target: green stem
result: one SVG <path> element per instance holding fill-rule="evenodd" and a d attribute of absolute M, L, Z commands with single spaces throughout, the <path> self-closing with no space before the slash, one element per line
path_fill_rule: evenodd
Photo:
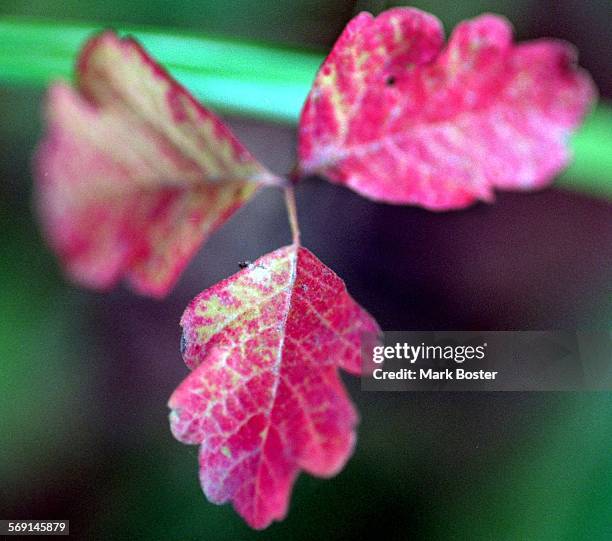
<path fill-rule="evenodd" d="M 583 193 L 602 198 L 612 199 L 612 107 L 609 103 L 601 102 L 596 108 L 576 134 L 572 137 L 571 145 L 574 156 L 570 166 L 558 179 L 557 185 L 570 190 Z"/>
<path fill-rule="evenodd" d="M 152 55 L 195 95 L 213 109 L 226 113 L 236 114 L 293 124 L 297 122 L 301 106 L 305 99 L 317 70 L 324 57 L 324 53 L 253 42 L 239 41 L 226 38 L 139 27 L 120 27 L 120 33 L 134 35 Z M 28 20 L 0 17 L 0 82 L 36 86 L 44 86 L 56 78 L 72 79 L 75 58 L 83 43 L 92 35 L 109 26 L 87 24 Z"/>
<path fill-rule="evenodd" d="M 324 52 L 301 50 L 261 43 L 240 41 L 208 35 L 197 35 L 183 31 L 137 27 L 120 27 L 120 33 L 132 34 L 185 86 L 212 109 L 222 112 L 293 124 L 297 123 L 300 111 L 318 68 L 324 57 Z M 45 21 L 0 17 L 0 83 L 41 87 L 58 78 L 72 79 L 75 58 L 83 42 L 94 33 L 99 31 L 106 25 Z M 571 141 L 575 156 L 571 167 L 559 178 L 559 186 L 604 198 L 612 198 L 612 106 L 601 103 Z"/>

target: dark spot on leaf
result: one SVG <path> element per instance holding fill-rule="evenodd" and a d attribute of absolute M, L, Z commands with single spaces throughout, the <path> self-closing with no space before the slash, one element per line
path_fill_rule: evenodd
<path fill-rule="evenodd" d="M 184 356 L 185 352 L 187 348 L 187 339 L 185 335 L 185 331 L 183 331 L 181 335 L 180 342 L 180 350 L 181 356 Z"/>
<path fill-rule="evenodd" d="M 240 269 L 243 269 L 249 267 L 252 263 L 253 262 L 246 260 L 248 261 L 242 261 L 238 263 Z"/>
<path fill-rule="evenodd" d="M 396 80 L 394 76 L 392 75 L 391 75 L 387 77 L 386 81 L 385 81 L 387 86 L 392 86 L 395 84 Z"/>

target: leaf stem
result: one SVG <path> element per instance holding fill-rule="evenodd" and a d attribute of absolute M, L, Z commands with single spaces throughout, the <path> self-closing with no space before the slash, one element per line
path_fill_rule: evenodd
<path fill-rule="evenodd" d="M 300 246 L 300 231 L 298 221 L 294 187 L 290 186 L 284 189 L 285 200 L 288 216 L 288 220 L 291 228 L 292 236 L 292 241 L 295 246 Z"/>

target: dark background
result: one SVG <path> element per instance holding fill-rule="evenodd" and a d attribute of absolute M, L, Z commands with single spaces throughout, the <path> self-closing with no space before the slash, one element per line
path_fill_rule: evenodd
<path fill-rule="evenodd" d="M 140 298 L 121 288 L 107 295 L 80 290 L 65 282 L 51 253 L 42 242 L 30 204 L 30 157 L 40 135 L 41 89 L 0 89 L 0 518 L 70 518 L 73 539 L 348 539 L 383 533 L 387 539 L 612 539 L 612 396 L 608 393 L 363 393 L 355 379 L 345 378 L 362 416 L 357 453 L 336 479 L 325 481 L 302 475 L 297 482 L 288 519 L 261 533 L 252 532 L 229 507 L 207 504 L 197 482 L 197 450 L 175 442 L 168 429 L 166 400 L 187 372 L 178 352 L 180 315 L 191 297 L 238 269 L 238 261 L 255 258 L 290 241 L 281 195 L 271 190 L 263 192 L 205 245 L 170 296 L 162 302 Z M 500 194 L 494 205 L 479 204 L 465 211 L 436 214 L 420 209 L 376 204 L 320 179 L 310 179 L 299 186 L 297 196 L 304 243 L 343 278 L 354 297 L 374 315 L 384 329 L 477 330 L 611 328 L 612 227 L 610 202 L 555 189 L 529 194 Z M 359 9 L 381 10 L 389 3 L 304 1 L 228 2 L 2 1 L 0 13 L 64 19 L 179 27 L 299 45 L 330 46 L 349 18 Z M 608 1 L 454 1 L 414 3 L 441 17 L 448 32 L 457 21 L 484 11 L 503 13 L 513 20 L 520 38 L 551 36 L 568 39 L 579 47 L 582 64 L 592 72 L 604 99 L 612 94 L 609 65 L 612 21 Z M 287 172 L 294 158 L 295 128 L 231 117 L 229 124 L 255 155 L 276 172 Z"/>

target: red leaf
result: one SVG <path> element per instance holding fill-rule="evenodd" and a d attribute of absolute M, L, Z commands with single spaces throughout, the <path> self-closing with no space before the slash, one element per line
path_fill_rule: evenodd
<path fill-rule="evenodd" d="M 587 73 L 575 67 L 576 53 L 569 44 L 548 39 L 513 45 L 511 27 L 505 19 L 488 14 L 458 25 L 444 48 L 441 23 L 433 16 L 412 8 L 395 8 L 374 18 L 366 12 L 356 16 L 348 25 L 321 68 L 303 110 L 299 130 L 300 174 L 322 174 L 375 200 L 420 205 L 437 210 L 465 207 L 478 199 L 492 200 L 494 188 L 526 190 L 545 186 L 568 161 L 567 138 L 580 121 L 595 97 L 595 89 Z"/>
<path fill-rule="evenodd" d="M 202 106 L 143 51 L 133 39 L 121 39 L 109 31 L 89 40 L 79 60 L 77 91 L 60 82 L 50 89 L 47 104 L 48 132 L 37 156 L 37 204 L 48 240 L 63 262 L 67 272 L 77 282 L 94 288 L 107 289 L 124 276 L 137 292 L 158 297 L 166 294 L 201 243 L 255 193 L 259 184 L 280 182 L 253 158 L 216 116 Z"/>
<path fill-rule="evenodd" d="M 285 516 L 293 483 L 300 469 L 318 476 L 332 476 L 342 469 L 353 450 L 357 414 L 340 380 L 338 367 L 357 375 L 361 370 L 360 354 L 362 339 L 379 334 L 377 324 L 348 294 L 342 280 L 306 249 L 288 246 L 267 254 L 245 269 L 201 294 L 192 301 L 182 317 L 183 335 L 182 348 L 185 361 L 194 370 L 175 391 L 170 400 L 172 430 L 176 438 L 185 443 L 200 444 L 200 477 L 203 490 L 210 501 L 219 504 L 232 501 L 236 509 L 253 528 L 263 528 Z"/>

